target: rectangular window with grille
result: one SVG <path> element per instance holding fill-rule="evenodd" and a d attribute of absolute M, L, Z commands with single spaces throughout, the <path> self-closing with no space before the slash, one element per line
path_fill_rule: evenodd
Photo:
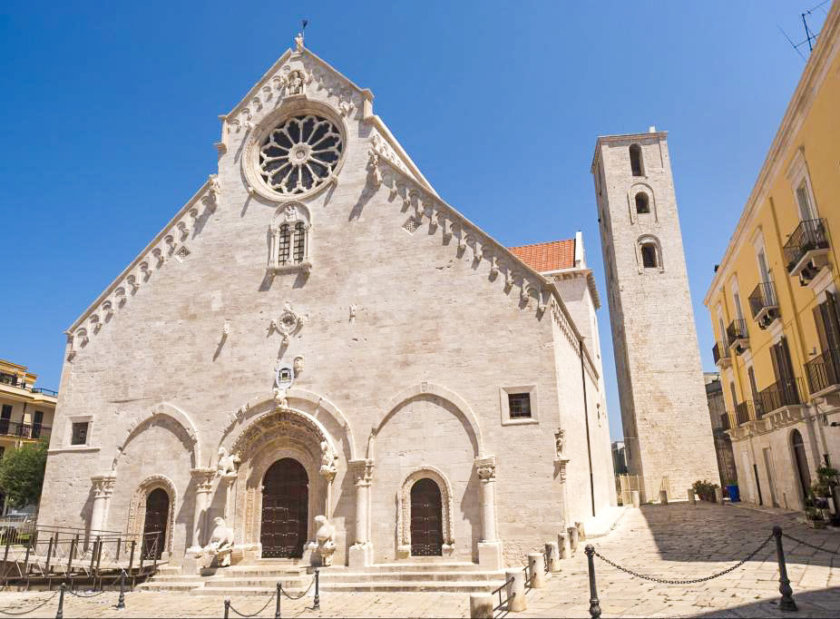
<path fill-rule="evenodd" d="M 280 227 L 278 242 L 278 264 L 282 266 L 288 264 L 290 257 L 290 232 L 288 224 L 285 224 Z"/>
<path fill-rule="evenodd" d="M 303 262 L 305 251 L 305 235 L 304 224 L 300 222 L 295 223 L 293 257 L 295 265 Z"/>
<path fill-rule="evenodd" d="M 85 445 L 87 441 L 88 428 L 89 424 L 88 422 L 74 422 L 72 426 L 71 445 Z"/>
<path fill-rule="evenodd" d="M 519 393 L 517 394 L 508 394 L 509 410 L 510 418 L 514 419 L 521 418 L 531 418 L 531 410 L 530 393 Z"/>

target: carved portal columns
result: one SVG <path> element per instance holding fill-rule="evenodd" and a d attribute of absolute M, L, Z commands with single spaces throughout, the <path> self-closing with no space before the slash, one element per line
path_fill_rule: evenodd
<path fill-rule="evenodd" d="M 502 545 L 497 536 L 495 489 L 496 463 L 494 455 L 475 459 L 475 464 L 480 483 L 480 495 L 482 534 L 482 538 L 478 545 L 479 564 L 488 569 L 499 570 L 502 566 Z"/>
<path fill-rule="evenodd" d="M 368 566 L 373 563 L 373 548 L 370 538 L 370 493 L 373 465 L 373 460 L 369 459 L 351 461 L 350 464 L 354 477 L 356 493 L 355 543 L 349 548 L 349 564 L 350 568 Z"/>
<path fill-rule="evenodd" d="M 116 476 L 112 473 L 94 476 L 91 479 L 93 486 L 93 503 L 91 517 L 91 535 L 94 537 L 105 528 L 110 500 L 116 480 Z"/>
<path fill-rule="evenodd" d="M 201 549 L 201 541 L 204 536 L 206 514 L 210 504 L 213 481 L 217 473 L 217 469 L 213 468 L 197 468 L 190 471 L 196 486 L 196 492 L 193 531 L 193 545 L 189 550 L 194 552 Z"/>

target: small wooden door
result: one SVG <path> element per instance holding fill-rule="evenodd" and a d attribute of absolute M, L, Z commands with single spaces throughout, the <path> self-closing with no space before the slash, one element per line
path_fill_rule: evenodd
<path fill-rule="evenodd" d="M 169 515 L 170 500 L 165 490 L 158 488 L 150 492 L 146 500 L 146 504 L 143 543 L 143 558 L 148 559 L 159 559 L 165 545 Z"/>
<path fill-rule="evenodd" d="M 416 481 L 411 490 L 411 555 L 416 556 L 442 556 L 442 505 L 440 489 L 433 480 L 427 478 Z"/>
<path fill-rule="evenodd" d="M 308 514 L 308 477 L 304 468 L 298 461 L 290 458 L 284 458 L 274 463 L 266 472 L 263 483 L 261 541 L 263 558 L 302 558 L 303 549 L 307 536 Z"/>
<path fill-rule="evenodd" d="M 803 505 L 809 496 L 811 484 L 811 480 L 808 463 L 803 440 L 801 433 L 797 430 L 793 430 L 791 437 L 791 441 L 794 454 L 797 476 L 802 496 Z"/>

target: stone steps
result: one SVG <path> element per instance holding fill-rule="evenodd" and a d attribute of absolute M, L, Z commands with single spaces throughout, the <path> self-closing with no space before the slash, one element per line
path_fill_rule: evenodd
<path fill-rule="evenodd" d="M 505 582 L 504 573 L 492 571 L 444 571 L 436 572 L 430 571 L 360 572 L 329 571 L 325 570 L 320 573 L 320 581 L 321 585 L 358 582 L 359 583 L 386 582 L 390 581 L 401 582 L 433 581 L 437 582 L 446 581 L 452 582 L 473 581 L 477 582 L 486 581 L 496 581 Z"/>
<path fill-rule="evenodd" d="M 466 581 L 389 581 L 362 583 L 322 583 L 320 587 L 321 591 L 334 592 L 429 592 L 452 593 L 469 593 L 490 592 L 504 583 L 504 579 L 497 581 L 480 581 L 476 582 Z"/>
<path fill-rule="evenodd" d="M 422 561 L 414 560 L 410 562 L 403 562 L 384 564 L 375 564 L 369 567 L 358 570 L 368 572 L 399 572 L 406 571 L 411 572 L 430 571 L 434 572 L 451 571 L 482 571 L 483 568 L 478 564 L 467 562 L 442 562 L 438 560 Z M 322 574 L 326 573 L 334 568 L 330 568 L 322 570 Z"/>

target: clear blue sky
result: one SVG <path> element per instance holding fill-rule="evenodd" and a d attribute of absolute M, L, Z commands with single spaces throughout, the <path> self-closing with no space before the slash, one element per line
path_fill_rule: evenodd
<path fill-rule="evenodd" d="M 0 7 L 0 240 L 2 251 L 0 357 L 28 365 L 45 388 L 59 385 L 66 329 L 149 241 L 215 169 L 220 114 L 229 111 L 290 44 L 302 17 L 310 19 L 306 45 L 357 83 L 374 91 L 376 109 L 444 199 L 508 246 L 570 237 L 582 229 L 603 297 L 604 280 L 590 167 L 595 139 L 600 134 L 646 131 L 651 124 L 668 131 L 704 367 L 712 370 L 710 321 L 701 301 L 805 63 L 779 32 L 779 25 L 798 42 L 805 38 L 799 14 L 821 0 L 779 0 L 679 2 L 347 2 L 42 2 L 5 0 Z M 606 306 L 599 312 L 613 437 L 622 435 Z M 815 9 L 809 25 L 819 30 L 828 5 Z"/>

